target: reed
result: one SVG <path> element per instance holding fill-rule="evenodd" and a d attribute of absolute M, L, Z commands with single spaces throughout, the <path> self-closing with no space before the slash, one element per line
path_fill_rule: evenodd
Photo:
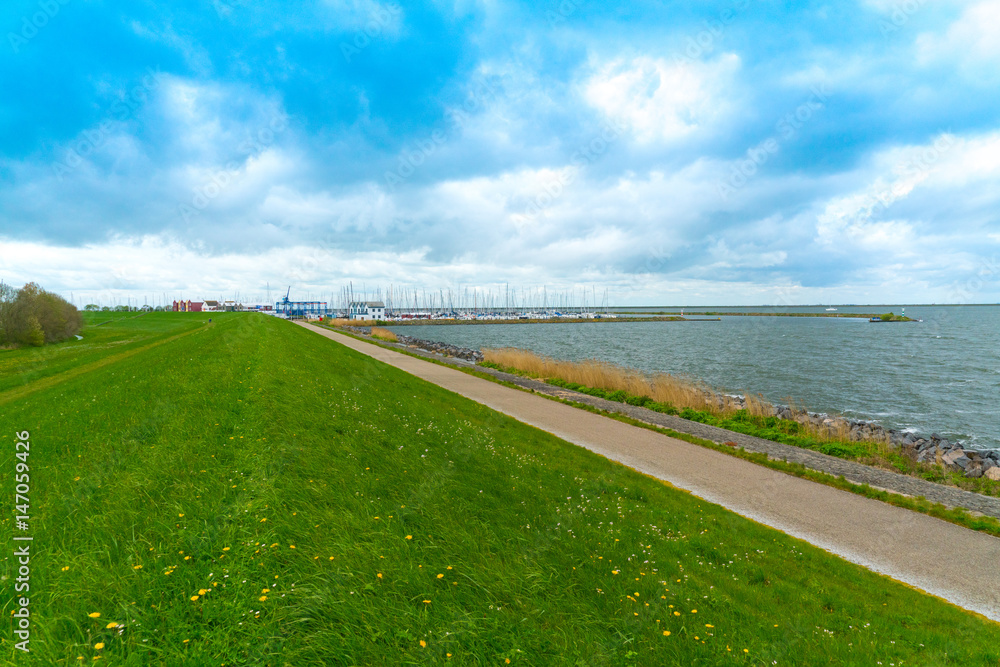
<path fill-rule="evenodd" d="M 395 333 L 382 327 L 372 326 L 371 329 L 371 336 L 378 339 L 389 342 L 397 342 L 398 338 Z"/>
<path fill-rule="evenodd" d="M 668 404 L 679 410 L 689 408 L 722 417 L 731 416 L 743 408 L 753 417 L 769 417 L 775 414 L 774 405 L 758 394 L 744 393 L 745 409 L 738 401 L 701 383 L 677 377 L 666 373 L 646 374 L 636 370 L 593 359 L 577 362 L 559 360 L 519 348 L 484 349 L 485 361 L 539 379 L 556 379 L 606 391 L 623 391 L 632 396 L 646 396 L 658 403 Z M 816 425 L 807 420 L 801 420 L 802 435 L 807 434 L 820 442 L 851 442 L 850 428 L 840 421 L 837 426 Z M 894 451 L 887 438 L 865 441 L 875 443 L 881 456 L 887 456 Z M 789 398 L 789 405 L 797 412 L 806 412 L 804 408 Z"/>
<path fill-rule="evenodd" d="M 703 385 L 665 373 L 647 374 L 606 362 L 591 359 L 579 362 L 561 361 L 518 348 L 484 349 L 485 361 L 542 379 L 557 378 L 564 381 L 609 391 L 623 391 L 634 396 L 647 396 L 654 401 L 671 405 L 679 409 L 687 408 L 719 414 L 736 411 L 736 404 L 732 399 L 715 393 Z"/>

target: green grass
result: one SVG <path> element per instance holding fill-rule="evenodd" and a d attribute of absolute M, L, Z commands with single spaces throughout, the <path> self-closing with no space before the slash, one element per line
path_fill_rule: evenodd
<path fill-rule="evenodd" d="M 102 362 L 112 355 L 130 352 L 202 326 L 209 318 L 200 314 L 155 313 L 138 316 L 134 313 L 88 313 L 84 313 L 85 326 L 80 334 L 82 340 L 73 339 L 40 347 L 26 347 L 15 349 L 0 349 L 0 393 L 13 387 L 27 385 L 41 378 L 48 377 L 95 362 Z"/>
<path fill-rule="evenodd" d="M 13 470 L 13 431 L 31 430 L 32 654 L 15 651 L 7 634 L 2 653 L 5 664 L 80 664 L 100 654 L 111 665 L 507 664 L 684 665 L 748 664 L 995 664 L 1000 657 L 1000 626 L 710 504 L 277 319 L 237 313 L 215 316 L 211 326 L 10 400 L 0 391 L 2 465 Z M 4 587 L 4 613 L 13 609 L 13 591 Z M 10 556 L 3 561 L 5 577 L 13 574 Z M 2 522 L 10 546 L 10 517 Z M 4 492 L 13 496 L 10 474 Z"/>
<path fill-rule="evenodd" d="M 966 478 L 960 471 L 946 470 L 933 463 L 918 463 L 900 451 L 872 441 L 825 440 L 815 437 L 796 421 L 767 416 L 751 415 L 747 410 L 740 410 L 731 414 L 719 415 L 687 408 L 680 410 L 670 404 L 655 402 L 647 396 L 635 396 L 621 390 L 613 391 L 590 387 L 554 378 L 543 378 L 546 383 L 604 399 L 642 407 L 665 414 L 675 415 L 685 419 L 788 445 L 807 449 L 939 483 L 990 496 L 1000 496 L 1000 482 L 986 478 Z M 482 366 L 521 376 L 536 377 L 528 373 L 489 362 L 479 362 Z"/>

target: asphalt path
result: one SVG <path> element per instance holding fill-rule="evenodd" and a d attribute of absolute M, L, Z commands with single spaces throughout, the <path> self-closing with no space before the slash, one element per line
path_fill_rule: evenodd
<path fill-rule="evenodd" d="M 1000 622 L 1000 539 L 921 514 L 766 468 L 747 461 L 515 389 L 304 323 L 303 327 L 350 348 L 643 473 L 662 480 L 741 515 L 801 539 L 855 563 Z"/>

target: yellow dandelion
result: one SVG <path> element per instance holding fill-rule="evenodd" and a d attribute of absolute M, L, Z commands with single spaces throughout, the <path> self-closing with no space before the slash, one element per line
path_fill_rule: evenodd
<path fill-rule="evenodd" d="M 377 578 L 381 579 L 383 578 L 383 574 L 381 573 L 377 573 Z"/>
<path fill-rule="evenodd" d="M 427 644 L 425 640 L 420 640 L 419 643 L 422 648 L 427 646 Z"/>
<path fill-rule="evenodd" d="M 413 538 L 413 536 L 412 535 L 408 535 L 404 538 L 408 540 L 412 540 Z"/>
<path fill-rule="evenodd" d="M 210 591 L 210 589 L 201 589 L 197 592 L 200 596 L 204 596 L 206 593 Z"/>
<path fill-rule="evenodd" d="M 446 570 L 447 569 L 449 570 L 453 569 L 452 566 L 447 566 Z"/>
<path fill-rule="evenodd" d="M 444 576 L 444 574 L 438 574 L 437 577 L 439 579 L 443 578 Z"/>
<path fill-rule="evenodd" d="M 133 566 L 134 571 L 135 570 L 142 569 L 143 566 L 141 565 L 135 565 L 137 566 Z"/>
<path fill-rule="evenodd" d="M 260 522 L 266 522 L 267 520 L 266 516 L 265 518 L 260 519 Z"/>
<path fill-rule="evenodd" d="M 182 517 L 186 516 L 182 513 L 178 515 L 178 516 L 182 518 Z"/>
<path fill-rule="evenodd" d="M 431 600 L 423 600 L 423 603 L 426 604 L 430 604 L 431 602 Z"/>
<path fill-rule="evenodd" d="M 505 664 L 510 664 L 510 662 L 511 662 L 509 658 L 505 658 Z"/>
<path fill-rule="evenodd" d="M 329 556 L 329 560 L 332 560 L 330 561 L 334 560 L 335 557 L 331 556 L 330 558 Z"/>
<path fill-rule="evenodd" d="M 119 624 L 116 622 L 111 622 L 106 625 L 106 629 L 110 629 L 118 627 Z"/>
<path fill-rule="evenodd" d="M 105 646 L 103 642 L 99 642 L 95 644 L 94 647 L 96 650 L 100 650 L 104 648 L 104 646 Z"/>
<path fill-rule="evenodd" d="M 262 588 L 262 593 L 265 594 L 269 593 L 270 591 L 270 589 L 268 588 L 264 588 L 263 590 Z"/>
<path fill-rule="evenodd" d="M 68 566 L 66 566 L 62 568 L 62 571 L 67 571 L 71 568 Z"/>
<path fill-rule="evenodd" d="M 191 640 L 188 639 L 185 639 L 184 641 L 183 639 L 183 643 L 187 643 Z"/>
<path fill-rule="evenodd" d="M 191 557 L 189 556 L 185 556 L 184 560 L 190 560 Z"/>
<path fill-rule="evenodd" d="M 699 640 L 699 637 L 697 636 L 695 636 L 694 639 Z"/>
<path fill-rule="evenodd" d="M 262 602 L 267 600 L 267 596 L 266 595 L 262 595 L 258 600 Z"/>
<path fill-rule="evenodd" d="M 226 547 L 222 549 L 224 550 L 222 551 L 228 551 L 232 548 L 228 547 Z"/>
<path fill-rule="evenodd" d="M 289 545 L 289 548 L 292 549 L 296 549 L 296 546 L 294 545 Z"/>
<path fill-rule="evenodd" d="M 93 618 L 99 618 L 101 614 L 98 612 L 94 612 L 87 615 L 90 617 Z"/>
<path fill-rule="evenodd" d="M 744 653 L 749 653 L 748 649 L 743 649 Z"/>
<path fill-rule="evenodd" d="M 672 613 L 676 616 L 680 616 L 681 614 L 680 612 L 676 611 L 675 611 Z"/>
<path fill-rule="evenodd" d="M 620 572 L 617 570 L 613 570 L 612 573 L 614 575 L 616 575 Z"/>
<path fill-rule="evenodd" d="M 664 636 L 670 636 L 672 631 L 666 630 L 662 632 Z"/>
<path fill-rule="evenodd" d="M 714 628 L 714 625 L 708 624 L 706 624 L 705 627 L 708 628 Z"/>

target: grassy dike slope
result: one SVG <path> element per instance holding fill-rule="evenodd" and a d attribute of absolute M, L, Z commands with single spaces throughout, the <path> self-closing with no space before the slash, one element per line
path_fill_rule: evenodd
<path fill-rule="evenodd" d="M 15 652 L 7 630 L 1 659 L 6 664 L 81 664 L 97 656 L 110 665 L 522 664 L 691 665 L 742 664 L 995 664 L 1000 657 L 1000 626 L 881 577 L 316 336 L 286 322 L 254 315 L 228 314 L 169 342 L 14 398 L 0 391 L 2 469 L 13 472 L 14 431 L 31 431 L 32 655 Z M 13 589 L 4 586 L 4 613 L 13 609 Z M 13 499 L 12 474 L 4 474 L 4 494 Z M 9 513 L 3 520 L 5 544 L 12 545 Z M 14 569 L 9 554 L 2 560 L 8 583 Z"/>

